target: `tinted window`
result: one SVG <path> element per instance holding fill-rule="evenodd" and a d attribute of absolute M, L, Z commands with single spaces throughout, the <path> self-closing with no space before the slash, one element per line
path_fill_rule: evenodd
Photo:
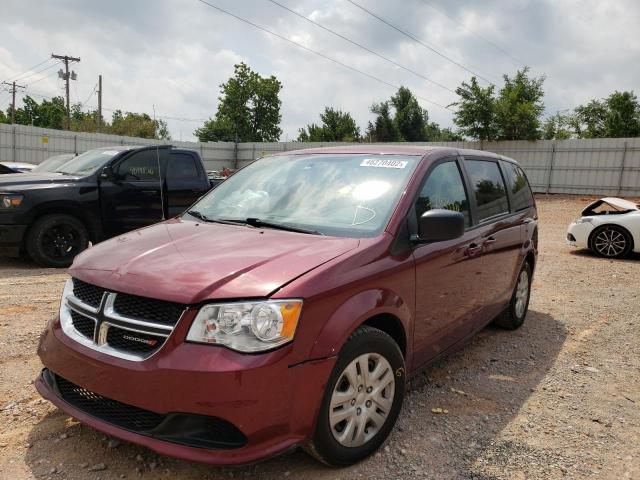
<path fill-rule="evenodd" d="M 120 163 L 118 167 L 118 178 L 127 181 L 159 181 L 159 176 L 158 167 L 160 162 L 159 152 L 154 149 L 149 150 L 145 150 L 135 153 Z"/>
<path fill-rule="evenodd" d="M 199 171 L 196 166 L 195 160 L 192 155 L 181 153 L 171 153 L 167 176 L 168 181 L 175 180 L 195 180 L 199 178 Z"/>
<path fill-rule="evenodd" d="M 418 197 L 415 207 L 418 220 L 424 212 L 433 209 L 446 209 L 460 212 L 464 214 L 466 226 L 470 226 L 469 204 L 461 174 L 455 161 L 449 161 L 436 166 L 429 175 Z"/>
<path fill-rule="evenodd" d="M 507 162 L 503 163 L 507 174 L 509 186 L 513 199 L 515 211 L 526 209 L 534 204 L 533 196 L 529 185 L 523 170 L 518 165 Z"/>
<path fill-rule="evenodd" d="M 467 160 L 465 164 L 474 192 L 478 208 L 478 216 L 480 221 L 509 211 L 508 199 L 504 181 L 497 162 L 476 160 Z"/>

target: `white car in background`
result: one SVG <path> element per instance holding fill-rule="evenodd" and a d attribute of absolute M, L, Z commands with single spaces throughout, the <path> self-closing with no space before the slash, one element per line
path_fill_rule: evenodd
<path fill-rule="evenodd" d="M 588 205 L 582 212 L 582 217 L 576 220 L 569 225 L 567 233 L 567 243 L 575 247 L 589 249 L 601 256 L 611 258 L 620 258 L 628 255 L 631 251 L 640 252 L 640 205 L 628 200 L 611 197 L 607 197 L 596 201 Z"/>

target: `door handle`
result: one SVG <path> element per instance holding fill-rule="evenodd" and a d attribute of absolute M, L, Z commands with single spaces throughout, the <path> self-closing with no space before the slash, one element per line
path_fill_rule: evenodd
<path fill-rule="evenodd" d="M 493 236 L 489 237 L 485 240 L 484 239 L 483 245 L 490 245 L 496 242 L 496 240 Z"/>
<path fill-rule="evenodd" d="M 464 255 L 470 257 L 475 255 L 481 251 L 482 250 L 482 246 L 477 244 L 474 242 L 469 245 L 464 251 Z"/>

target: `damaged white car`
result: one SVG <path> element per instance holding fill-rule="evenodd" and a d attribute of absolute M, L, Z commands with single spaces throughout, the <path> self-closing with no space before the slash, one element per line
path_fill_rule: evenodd
<path fill-rule="evenodd" d="M 587 248 L 601 256 L 611 258 L 621 258 L 627 256 L 631 251 L 640 252 L 640 205 L 628 200 L 611 197 L 607 197 L 596 201 L 588 205 L 582 212 L 582 217 L 576 220 L 570 224 L 567 233 L 567 243 L 578 248 Z"/>

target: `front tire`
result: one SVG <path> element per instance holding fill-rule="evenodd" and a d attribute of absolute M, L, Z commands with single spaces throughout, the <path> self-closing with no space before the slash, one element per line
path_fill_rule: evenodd
<path fill-rule="evenodd" d="M 589 245 L 592 251 L 601 257 L 610 258 L 622 258 L 628 255 L 633 247 L 632 239 L 628 232 L 622 228 L 612 225 L 606 225 L 598 228 L 591 234 Z"/>
<path fill-rule="evenodd" d="M 79 220 L 72 216 L 64 214 L 51 214 L 39 218 L 29 230 L 26 240 L 26 250 L 31 259 L 40 265 L 47 267 L 61 268 L 70 266 L 76 255 L 88 247 L 89 240 L 86 228 Z"/>
<path fill-rule="evenodd" d="M 323 463 L 334 466 L 347 466 L 362 460 L 377 450 L 389 435 L 395 424 L 403 401 L 405 388 L 405 369 L 403 356 L 396 342 L 388 335 L 380 330 L 367 326 L 361 326 L 349 338 L 342 348 L 325 390 L 314 435 L 306 450 Z"/>

